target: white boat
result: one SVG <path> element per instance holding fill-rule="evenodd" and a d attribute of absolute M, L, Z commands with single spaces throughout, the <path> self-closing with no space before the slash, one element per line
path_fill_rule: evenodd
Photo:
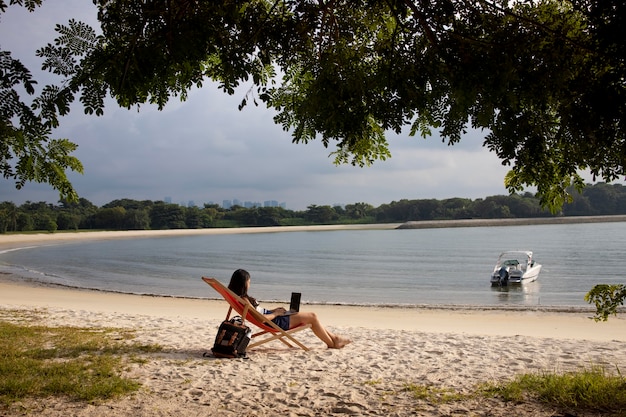
<path fill-rule="evenodd" d="M 542 265 L 533 260 L 533 255 L 532 251 L 506 251 L 501 253 L 498 259 L 491 275 L 491 286 L 506 286 L 512 284 L 522 284 L 535 281 L 538 277 Z"/>

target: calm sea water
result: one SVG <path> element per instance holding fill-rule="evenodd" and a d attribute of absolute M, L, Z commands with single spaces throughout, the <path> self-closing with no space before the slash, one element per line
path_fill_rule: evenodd
<path fill-rule="evenodd" d="M 362 304 L 492 306 L 515 305 L 538 306 L 586 306 L 583 296 L 596 283 L 626 283 L 623 265 L 626 248 L 626 223 L 583 224 L 395 230 L 322 231 L 145 238 L 60 244 L 25 248 L 0 253 L 0 265 L 29 279 L 68 286 L 131 293 L 206 298 L 217 298 L 213 290 L 200 280 L 200 276 L 214 276 L 226 284 L 235 268 L 245 268 L 252 274 L 251 294 L 262 300 L 287 300 L 292 290 L 302 292 L 303 302 Z M 536 261 L 544 265 L 538 281 L 519 287 L 501 289 L 490 287 L 489 276 L 501 250 L 532 250 Z"/>

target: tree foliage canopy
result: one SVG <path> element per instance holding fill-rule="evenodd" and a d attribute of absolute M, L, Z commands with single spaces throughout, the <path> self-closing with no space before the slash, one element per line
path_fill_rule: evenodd
<path fill-rule="evenodd" d="M 412 135 L 430 136 L 435 128 L 448 144 L 458 143 L 468 128 L 485 130 L 484 146 L 496 153 L 503 163 L 512 167 L 504 182 L 511 193 L 536 184 L 542 204 L 556 212 L 568 198 L 567 186 L 584 186 L 579 171 L 586 170 L 610 183 L 625 174 L 626 54 L 622 32 L 626 11 L 624 1 L 560 0 L 515 1 L 409 0 L 301 0 L 150 1 L 96 0 L 102 35 L 76 20 L 57 27 L 59 38 L 39 50 L 45 68 L 65 78 L 60 88 L 46 90 L 31 107 L 40 112 L 38 127 L 54 125 L 57 115 L 66 114 L 70 102 L 78 95 L 87 113 L 102 114 L 105 97 L 110 94 L 125 108 L 151 102 L 162 108 L 175 95 L 185 100 L 188 90 L 215 79 L 226 93 L 233 94 L 238 86 L 250 88 L 241 105 L 262 103 L 276 111 L 275 122 L 290 132 L 296 144 L 320 139 L 326 147 L 334 146 L 335 162 L 364 166 L 391 156 L 385 134 L 409 129 Z M 17 113 L 4 113 L 16 105 L 2 106 L 2 126 L 23 135 L 30 127 L 20 119 L 16 127 L 8 123 Z M 47 130 L 30 136 L 26 140 L 44 142 Z M 6 75 L 20 72 L 3 66 L 3 95 Z M 28 88 L 30 77 L 13 78 Z M 23 2 L 31 8 L 41 1 Z M 4 149 L 3 170 L 8 173 Z M 0 0 L 0 12 L 7 6 Z"/>
<path fill-rule="evenodd" d="M 59 126 L 59 116 L 69 113 L 69 105 L 73 99 L 71 93 L 53 85 L 48 85 L 43 88 L 39 96 L 32 100 L 32 104 L 28 105 L 20 96 L 20 88 L 30 96 L 34 95 L 37 81 L 33 79 L 31 72 L 19 61 L 13 58 L 10 52 L 0 50 L 0 171 L 5 179 L 14 179 L 16 188 L 21 189 L 26 182 L 33 181 L 51 184 L 64 197 L 76 200 L 78 197 L 66 175 L 66 169 L 83 173 L 83 167 L 79 160 L 70 154 L 78 147 L 67 139 L 50 139 L 53 129 Z M 10 4 L 24 5 L 31 11 L 41 4 L 41 0 L 11 0 Z M 7 6 L 5 2 L 0 0 L 0 13 L 4 12 Z"/>

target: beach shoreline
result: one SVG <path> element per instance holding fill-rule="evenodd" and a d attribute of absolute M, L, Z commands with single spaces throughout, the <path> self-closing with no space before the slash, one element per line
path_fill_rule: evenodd
<path fill-rule="evenodd" d="M 414 228 L 414 224 L 421 224 L 417 228 L 508 226 L 540 224 L 587 223 L 626 221 L 626 216 L 580 216 L 582 217 L 515 219 L 472 219 L 397 223 L 341 225 L 258 227 L 199 229 L 104 231 L 88 231 L 57 233 L 0 234 L 0 251 L 10 251 L 37 246 L 73 242 L 150 238 L 203 235 L 309 232 L 317 232 L 341 230 L 399 230 L 403 228 Z M 315 304 L 323 308 L 344 307 L 391 309 L 408 309 L 427 310 L 495 312 L 549 313 L 580 314 L 591 316 L 596 310 L 591 306 L 547 305 L 483 305 L 435 304 L 387 305 L 383 304 L 357 305 L 340 303 Z M 68 286 L 40 281 L 28 275 L 27 271 L 21 271 L 0 265 L 0 284 L 16 284 L 34 287 L 48 287 L 52 289 L 100 292 L 144 297 L 187 298 L 183 296 L 158 295 L 149 293 L 138 294 Z M 189 299 L 216 300 L 218 295 L 207 291 Z M 625 309 L 621 307 L 620 312 L 625 313 Z"/>
<path fill-rule="evenodd" d="M 134 230 L 112 231 L 83 231 L 69 232 L 6 234 L 0 234 L 0 250 L 7 250 L 19 248 L 30 245 L 50 244 L 73 241 L 109 240 L 118 239 L 151 238 L 204 235 L 242 234 L 263 233 L 316 232 L 339 230 L 392 230 L 398 228 L 399 223 L 391 223 L 387 224 L 329 225 L 305 226 L 248 227 L 234 228 L 174 229 L 160 230 Z"/>
<path fill-rule="evenodd" d="M 9 250 L 33 244 L 38 245 L 72 241 L 107 240 L 114 239 L 147 238 L 204 235 L 258 233 L 307 232 L 318 232 L 338 230 L 393 230 L 435 228 L 475 227 L 498 227 L 558 224 L 602 223 L 617 222 L 626 222 L 626 215 L 615 215 L 613 216 L 582 216 L 531 218 L 492 219 L 427 220 L 423 221 L 409 221 L 402 223 L 393 223 L 329 225 L 292 226 L 221 228 L 185 229 L 153 230 L 95 231 L 79 231 L 73 232 L 0 234 L 0 250 Z"/>
<path fill-rule="evenodd" d="M 520 226 L 519 222 L 534 222 L 538 225 L 547 222 L 556 224 L 562 222 L 562 218 L 537 219 L 473 219 L 438 221 L 408 222 L 403 224 L 326 225 L 310 226 L 225 228 L 205 229 L 145 230 L 115 231 L 89 231 L 49 233 L 0 234 L 0 253 L 27 249 L 24 253 L 28 253 L 28 249 L 45 246 L 53 246 L 74 243 L 103 241 L 151 239 L 151 243 L 158 244 L 160 238 L 168 239 L 172 237 L 246 234 L 279 234 L 293 232 L 317 233 L 327 231 L 332 235 L 332 231 L 375 230 L 384 230 L 383 235 L 391 239 L 400 233 L 399 239 L 406 239 L 406 235 L 400 229 L 411 223 L 419 223 L 421 228 L 485 227 L 487 224 L 501 226 Z M 450 300 L 446 306 L 447 298 L 440 298 L 436 301 L 423 297 L 418 299 L 388 298 L 383 302 L 392 305 L 376 304 L 377 299 L 365 299 L 366 306 L 387 307 L 403 306 L 408 301 L 411 307 L 445 309 L 487 309 L 522 310 L 591 312 L 593 307 L 583 302 L 582 294 L 575 302 L 563 303 L 558 300 L 537 300 L 521 305 L 495 302 L 491 305 L 489 299 L 483 299 L 480 305 L 474 304 L 462 305 L 463 300 Z M 143 295 L 186 296 L 196 297 L 195 289 L 182 291 L 150 291 L 148 287 L 140 285 L 119 288 L 103 285 L 91 285 L 87 282 L 45 278 L 47 269 L 44 264 L 32 270 L 20 266 L 19 262 L 15 265 L 0 265 L 0 279 L 9 282 L 28 282 L 34 285 L 49 285 L 53 286 L 66 285 L 70 288 L 89 288 L 94 290 L 119 291 Z M 605 223 L 620 220 L 621 216 L 567 217 L 568 222 L 578 223 L 601 222 Z M 333 300 L 341 303 L 352 302 L 349 297 L 345 299 Z M 315 302 L 323 302 L 324 298 L 316 297 Z M 268 299 L 266 294 L 265 301 L 271 301 L 276 299 Z M 487 270 L 493 266 L 486 263 Z M 202 269 L 195 274 L 203 274 Z M 195 275 L 188 277 L 193 280 Z"/>
<path fill-rule="evenodd" d="M 594 322 L 591 309 L 558 310 L 531 308 L 518 309 L 447 306 L 403 307 L 336 305 L 303 305 L 302 309 L 315 311 L 322 321 L 332 326 L 377 329 L 419 331 L 438 333 L 460 333 L 478 335 L 546 337 L 558 339 L 579 339 L 601 341 L 626 341 L 626 316 L 611 317 L 607 322 Z M 215 319 L 225 316 L 228 306 L 223 299 L 213 298 L 217 294 L 206 285 L 206 298 L 187 298 L 140 295 L 37 285 L 21 282 L 4 282 L 0 279 L 0 307 L 7 309 L 36 309 L 82 311 L 87 313 L 108 314 L 120 313 L 161 318 L 165 316 L 187 319 L 198 320 L 209 317 Z"/>

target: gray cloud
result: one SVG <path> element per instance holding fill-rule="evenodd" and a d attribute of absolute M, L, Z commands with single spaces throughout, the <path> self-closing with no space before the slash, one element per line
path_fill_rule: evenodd
<path fill-rule="evenodd" d="M 371 167 L 334 166 L 328 155 L 333 149 L 326 149 L 319 143 L 292 145 L 290 135 L 272 122 L 272 111 L 250 105 L 242 111 L 236 110 L 245 90 L 231 97 L 219 91 L 214 84 L 206 83 L 202 90 L 192 91 L 186 103 L 173 101 L 161 112 L 150 106 L 142 106 L 140 111 L 121 109 L 111 102 L 103 117 L 85 116 L 78 105 L 61 123 L 54 137 L 67 137 L 80 146 L 76 154 L 86 167 L 84 175 L 70 174 L 72 181 L 80 195 L 98 205 L 120 198 L 159 200 L 169 195 L 174 202 L 193 200 L 198 204 L 236 198 L 245 201 L 275 200 L 287 203 L 288 208 L 305 209 L 308 205 L 363 202 L 378 205 L 401 199 L 464 197 L 473 198 L 506 193 L 503 183 L 506 170 L 495 155 L 483 148 L 480 132 L 469 132 L 459 145 L 450 148 L 437 137 L 427 139 L 389 134 L 392 159 L 377 162 Z M 93 20 L 93 5 L 83 0 L 73 0 L 64 8 L 45 1 L 45 8 L 35 13 L 7 13 L 0 24 L 1 47 L 15 52 L 34 70 L 34 50 L 53 39 L 53 25 L 75 16 Z M 30 184 L 17 192 L 10 181 L 5 180 L 0 189 L 0 201 L 58 201 L 58 195 L 46 185 Z"/>

